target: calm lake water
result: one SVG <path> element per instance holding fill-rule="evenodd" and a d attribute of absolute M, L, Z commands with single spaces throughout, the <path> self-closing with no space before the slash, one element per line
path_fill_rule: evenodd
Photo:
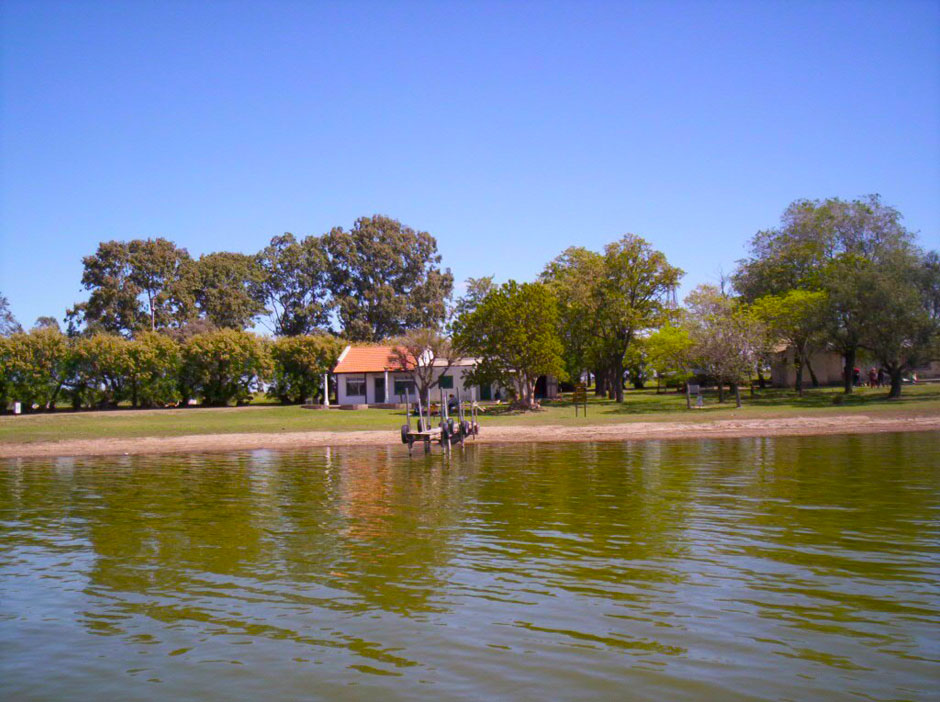
<path fill-rule="evenodd" d="M 409 460 L 404 448 L 0 462 L 0 698 L 7 700 L 514 699 L 735 700 L 932 700 L 940 684 L 940 433 L 614 444 L 473 446 L 445 461 L 438 453 Z"/>

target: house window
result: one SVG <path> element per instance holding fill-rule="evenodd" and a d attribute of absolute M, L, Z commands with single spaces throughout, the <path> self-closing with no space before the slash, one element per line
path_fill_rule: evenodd
<path fill-rule="evenodd" d="M 405 396 L 407 392 L 411 396 L 415 396 L 415 386 L 413 381 L 409 380 L 396 380 L 394 382 L 394 394 L 398 396 Z"/>
<path fill-rule="evenodd" d="M 439 379 L 439 387 L 445 390 L 454 388 L 453 376 L 449 375 L 442 375 Z"/>
<path fill-rule="evenodd" d="M 352 397 L 365 397 L 366 393 L 366 382 L 365 378 L 346 378 L 346 395 Z"/>

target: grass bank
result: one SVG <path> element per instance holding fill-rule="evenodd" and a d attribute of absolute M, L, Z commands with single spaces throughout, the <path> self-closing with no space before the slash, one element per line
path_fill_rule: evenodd
<path fill-rule="evenodd" d="M 296 406 L 259 405 L 236 408 L 192 408 L 168 410 L 117 410 L 102 412 L 68 412 L 0 417 L 0 443 L 32 443 L 50 441 L 251 433 L 332 432 L 379 430 L 395 431 L 404 421 L 404 412 L 393 410 L 305 410 Z M 542 411 L 530 413 L 514 413 L 494 407 L 483 413 L 482 426 L 585 426 L 637 422 L 704 422 L 726 419 L 752 419 L 862 414 L 891 416 L 940 414 L 940 384 L 905 387 L 901 399 L 888 401 L 885 390 L 863 389 L 835 404 L 833 399 L 842 394 L 836 387 L 807 390 L 801 398 L 791 391 L 775 389 L 760 391 L 753 397 L 743 396 L 744 406 L 737 410 L 732 400 L 719 405 L 714 394 L 706 395 L 705 409 L 686 411 L 684 396 L 673 393 L 658 394 L 653 390 L 628 391 L 623 405 L 604 399 L 590 399 L 587 416 L 575 417 L 573 405 L 566 399 L 546 404 Z"/>

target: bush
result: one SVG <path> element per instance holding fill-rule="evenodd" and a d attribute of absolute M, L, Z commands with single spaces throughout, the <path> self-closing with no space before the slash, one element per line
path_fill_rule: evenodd
<path fill-rule="evenodd" d="M 52 328 L 41 328 L 25 333 L 17 333 L 3 339 L 0 349 L 0 390 L 4 403 L 19 401 L 27 413 L 35 405 L 41 408 L 54 408 L 67 376 L 69 365 L 70 353 L 66 337 L 59 330 Z"/>
<path fill-rule="evenodd" d="M 267 392 L 269 397 L 277 398 L 283 403 L 300 403 L 309 398 L 322 397 L 322 374 L 329 372 L 336 362 L 345 342 L 331 336 L 321 335 L 317 336 L 296 336 L 279 338 L 270 346 L 273 365 L 272 383 Z"/>
<path fill-rule="evenodd" d="M 110 334 L 98 334 L 78 339 L 74 344 L 71 354 L 69 379 L 74 407 L 116 407 L 118 403 L 127 398 L 128 379 L 131 374 L 131 360 L 129 354 L 129 347 L 132 343 L 122 337 Z"/>
<path fill-rule="evenodd" d="M 181 399 L 179 389 L 179 378 L 181 362 L 181 347 L 171 338 L 162 334 L 146 331 L 128 345 L 129 366 L 128 387 L 128 395 L 134 407 L 151 407 L 177 403 Z"/>
<path fill-rule="evenodd" d="M 253 333 L 227 329 L 195 335 L 187 341 L 182 350 L 182 363 L 180 377 L 180 390 L 183 398 L 200 397 L 205 405 L 224 406 L 234 400 L 239 404 L 250 400 L 256 390 L 260 390 L 269 370 L 270 361 L 267 342 Z"/>

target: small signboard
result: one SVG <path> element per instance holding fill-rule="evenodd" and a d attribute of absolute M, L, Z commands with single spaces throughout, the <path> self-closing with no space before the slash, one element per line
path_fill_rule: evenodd
<path fill-rule="evenodd" d="M 696 407 L 700 408 L 703 407 L 703 399 L 700 386 L 698 384 L 690 383 L 686 383 L 686 391 L 687 409 L 692 409 L 692 396 L 696 397 Z"/>
<path fill-rule="evenodd" d="M 573 395 L 573 400 L 576 412 L 576 417 L 578 416 L 579 406 L 583 407 L 584 416 L 587 417 L 587 388 L 585 383 L 578 383 L 575 387 Z"/>

